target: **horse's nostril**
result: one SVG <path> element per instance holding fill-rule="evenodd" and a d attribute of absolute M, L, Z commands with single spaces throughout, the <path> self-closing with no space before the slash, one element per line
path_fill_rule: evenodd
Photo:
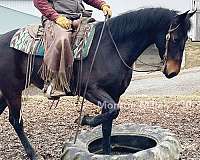
<path fill-rule="evenodd" d="M 175 72 L 173 72 L 165 76 L 168 78 L 172 78 L 176 76 L 178 74 Z"/>

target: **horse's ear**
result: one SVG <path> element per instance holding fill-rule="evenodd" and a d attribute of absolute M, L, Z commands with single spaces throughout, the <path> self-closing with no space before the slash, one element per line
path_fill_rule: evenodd
<path fill-rule="evenodd" d="M 178 15 L 175 17 L 175 21 L 179 24 L 182 24 L 180 23 L 184 22 L 188 15 L 188 13 L 190 10 L 186 11 L 185 13 Z"/>
<path fill-rule="evenodd" d="M 197 9 L 196 9 L 192 12 L 187 14 L 187 19 L 190 19 L 197 11 Z"/>

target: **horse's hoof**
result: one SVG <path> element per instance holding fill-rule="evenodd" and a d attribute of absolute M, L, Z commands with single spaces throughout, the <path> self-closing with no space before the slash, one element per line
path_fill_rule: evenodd
<path fill-rule="evenodd" d="M 88 125 L 87 123 L 88 119 L 88 118 L 92 116 L 89 116 L 89 114 L 86 115 L 82 115 L 82 116 L 77 118 L 74 122 L 74 123 L 79 124 L 79 122 L 81 126 Z"/>
<path fill-rule="evenodd" d="M 82 125 L 80 126 L 89 125 L 91 124 L 89 123 L 93 117 L 93 116 L 86 115 L 82 117 L 81 122 L 80 124 Z"/>

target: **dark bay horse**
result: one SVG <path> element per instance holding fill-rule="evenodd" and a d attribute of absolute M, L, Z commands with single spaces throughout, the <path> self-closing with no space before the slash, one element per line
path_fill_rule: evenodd
<path fill-rule="evenodd" d="M 181 67 L 182 57 L 188 32 L 191 27 L 190 19 L 194 13 L 189 13 L 187 12 L 180 14 L 176 11 L 160 8 L 148 8 L 140 10 L 128 12 L 113 18 L 109 20 L 109 25 L 112 35 L 121 55 L 120 58 L 108 31 L 108 25 L 106 26 L 90 78 L 86 95 L 86 99 L 91 102 L 102 107 L 102 114 L 95 117 L 84 117 L 82 123 L 84 125 L 89 125 L 93 127 L 102 124 L 103 139 L 102 144 L 104 153 L 107 154 L 111 153 L 110 140 L 113 119 L 117 118 L 120 110 L 119 106 L 117 104 L 121 95 L 125 92 L 132 78 L 132 70 L 125 65 L 122 61 L 122 58 L 127 65 L 131 67 L 136 60 L 149 45 L 154 44 L 156 45 L 159 51 L 160 58 L 164 61 L 163 69 L 163 73 L 167 78 L 171 78 L 175 76 L 179 73 Z M 27 55 L 17 50 L 10 48 L 9 44 L 12 37 L 17 30 L 15 30 L 5 34 L 0 37 L 0 115 L 8 105 L 9 111 L 9 120 L 16 132 L 28 156 L 32 159 L 36 159 L 36 155 L 24 132 L 23 123 L 23 119 L 20 119 L 22 92 L 24 90 L 26 73 Z M 81 95 L 83 95 L 83 91 L 85 86 L 90 67 L 97 44 L 103 23 L 99 22 L 96 27 L 95 37 L 92 44 L 89 55 L 83 62 L 83 68 L 81 90 Z M 39 76 L 38 71 L 42 63 L 42 57 L 36 57 L 34 65 L 34 69 L 31 78 L 31 82 L 42 90 L 44 82 Z M 71 83 L 71 89 L 73 90 L 76 85 L 78 70 L 78 61 L 75 61 L 74 66 L 74 77 Z"/>

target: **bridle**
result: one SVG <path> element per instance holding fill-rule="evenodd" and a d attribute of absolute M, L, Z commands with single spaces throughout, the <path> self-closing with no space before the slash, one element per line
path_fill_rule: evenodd
<path fill-rule="evenodd" d="M 148 66 L 155 67 L 159 68 L 155 70 L 136 70 L 129 66 L 125 61 L 121 55 L 121 54 L 116 44 L 114 39 L 113 38 L 109 25 L 109 22 L 107 21 L 108 32 L 113 44 L 114 44 L 114 46 L 121 60 L 126 67 L 131 70 L 137 72 L 150 72 L 161 71 L 162 69 L 162 67 L 155 65 L 157 66 L 153 65 L 147 64 L 139 60 L 142 64 L 144 64 Z M 163 60 L 159 63 L 165 65 L 166 61 L 167 63 L 167 58 L 168 52 L 169 42 L 171 38 L 171 33 L 178 29 L 180 26 L 180 24 L 178 25 L 174 28 L 172 28 L 172 23 L 169 28 L 168 32 L 166 36 L 166 46 L 165 53 L 163 57 Z"/>
<path fill-rule="evenodd" d="M 169 42 L 171 38 L 171 33 L 177 30 L 180 26 L 180 24 L 178 25 L 174 28 L 172 28 L 172 23 L 169 28 L 168 32 L 166 36 L 166 46 L 165 53 L 163 57 L 163 58 L 162 62 L 163 60 L 163 65 L 165 65 L 167 61 L 168 52 L 169 48 L 168 49 L 169 45 Z"/>

